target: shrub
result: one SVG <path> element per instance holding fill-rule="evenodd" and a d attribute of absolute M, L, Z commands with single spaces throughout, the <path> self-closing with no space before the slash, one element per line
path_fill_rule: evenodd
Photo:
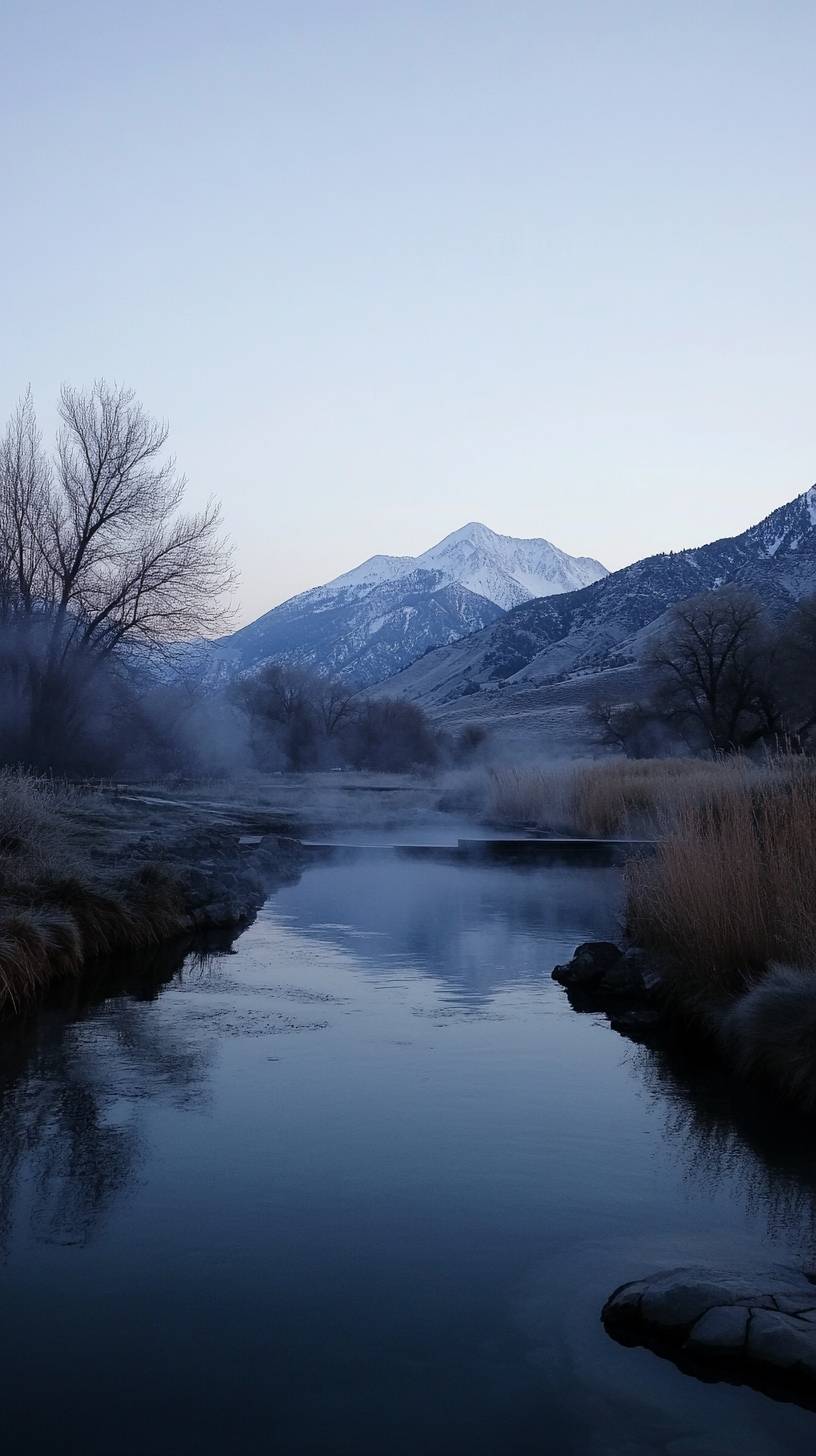
<path fill-rule="evenodd" d="M 721 1023 L 721 1036 L 726 1051 L 740 1074 L 759 1077 L 772 1083 L 810 1113 L 816 1110 L 816 978 L 812 964 L 806 969 L 774 965 L 759 984 L 753 987 L 726 1010 Z"/>

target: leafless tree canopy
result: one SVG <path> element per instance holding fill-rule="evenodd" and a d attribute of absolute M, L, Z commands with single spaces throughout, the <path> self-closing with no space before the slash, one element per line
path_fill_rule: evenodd
<path fill-rule="evenodd" d="M 210 634 L 225 622 L 224 599 L 233 582 L 230 553 L 221 532 L 219 506 L 214 503 L 191 515 L 180 511 L 186 483 L 166 449 L 168 425 L 151 419 L 129 390 L 100 381 L 87 391 L 64 386 L 60 401 L 60 428 L 53 461 L 45 455 L 29 391 L 13 414 L 0 449 L 0 610 L 3 622 L 35 620 L 47 636 L 47 660 L 53 668 L 80 646 L 100 658 L 128 645 L 157 653 L 171 644 Z"/>
<path fill-rule="evenodd" d="M 185 481 L 166 451 L 167 425 L 151 419 L 129 390 L 99 382 L 85 392 L 66 386 L 60 396 L 60 427 L 53 455 L 45 452 L 29 391 L 18 403 L 0 445 L 0 755 L 44 767 L 66 767 L 78 760 L 78 743 L 111 694 L 125 662 L 142 668 L 149 657 L 168 653 L 173 645 L 210 634 L 226 622 L 225 600 L 233 581 L 230 552 L 221 532 L 219 507 L 212 502 L 195 514 L 182 511 Z"/>
<path fill-rule="evenodd" d="M 731 587 L 683 602 L 672 611 L 664 637 L 652 654 L 651 663 L 662 680 L 658 698 L 667 716 L 681 726 L 689 726 L 702 743 L 721 752 L 747 746 L 782 730 L 783 724 L 775 666 L 776 640 L 764 622 L 761 606 L 751 594 Z"/>

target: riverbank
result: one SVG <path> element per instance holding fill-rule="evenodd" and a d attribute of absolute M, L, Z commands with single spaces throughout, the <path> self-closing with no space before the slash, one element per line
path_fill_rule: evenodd
<path fill-rule="evenodd" d="M 214 807 L 209 803 L 68 785 L 8 771 L 0 776 L 0 1014 L 17 1011 L 62 978 L 78 978 L 101 957 L 149 948 L 216 927 L 236 926 L 252 918 L 274 884 L 300 872 L 306 856 L 298 840 L 283 832 L 287 824 L 244 803 Z"/>
<path fill-rule="evenodd" d="M 816 1111 L 816 771 L 812 760 L 801 755 L 781 754 L 755 762 L 736 755 L 709 759 L 621 760 L 496 770 L 491 773 L 489 801 L 494 822 L 525 824 L 545 832 L 558 827 L 581 834 L 652 837 L 651 853 L 644 855 L 633 845 L 626 871 L 626 904 L 621 947 L 581 948 L 573 963 L 554 972 L 579 1003 L 608 1011 L 617 1029 L 652 1036 L 666 1030 L 696 1045 L 707 1044 L 725 1058 L 738 1075 L 756 1078 L 808 1111 Z"/>

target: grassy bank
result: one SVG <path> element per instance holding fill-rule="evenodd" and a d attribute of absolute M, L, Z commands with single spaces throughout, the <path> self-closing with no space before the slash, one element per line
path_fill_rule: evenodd
<path fill-rule="evenodd" d="M 258 907 L 272 878 L 298 863 L 297 845 L 263 835 L 247 849 L 239 844 L 243 822 L 223 815 L 217 819 L 195 806 L 159 807 L 92 789 L 80 790 L 45 778 L 0 771 L 0 1013 L 17 1010 L 59 978 L 79 976 L 90 962 L 116 952 L 151 947 L 198 929 L 240 922 Z"/>

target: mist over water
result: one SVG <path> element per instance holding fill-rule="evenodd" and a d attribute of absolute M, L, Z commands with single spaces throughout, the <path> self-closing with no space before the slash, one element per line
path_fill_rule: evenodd
<path fill-rule="evenodd" d="M 741 1389 L 699 1384 L 648 1352 L 623 1350 L 603 1333 L 598 1313 L 611 1288 L 652 1268 L 695 1260 L 758 1266 L 812 1254 L 813 1161 L 802 1139 L 777 1148 L 750 1110 L 742 1116 L 713 1077 L 698 1087 L 682 1068 L 617 1038 L 600 1017 L 575 1015 L 548 973 L 581 939 L 616 935 L 622 889 L 617 871 L 426 862 L 370 852 L 320 864 L 277 893 L 231 950 L 133 969 L 82 1005 L 50 1009 L 8 1028 L 0 1095 L 3 1311 L 6 1328 L 4 1422 L 10 1448 L 45 1453 L 69 1447 L 98 1456 L 268 1450 L 326 1456 L 568 1452 L 798 1453 L 811 1450 L 816 1417 Z"/>

